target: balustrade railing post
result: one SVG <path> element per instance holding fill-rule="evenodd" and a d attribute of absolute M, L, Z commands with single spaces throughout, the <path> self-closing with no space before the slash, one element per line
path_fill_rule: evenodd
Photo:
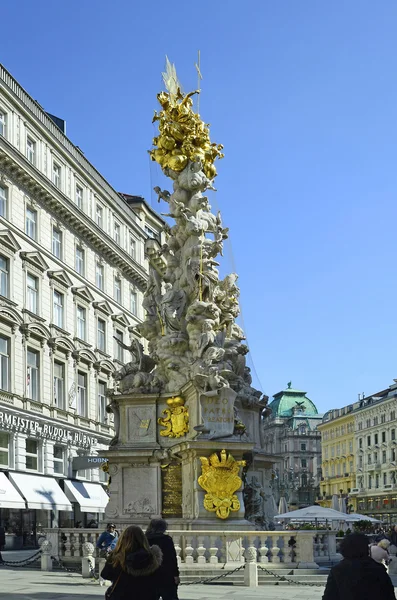
<path fill-rule="evenodd" d="M 301 531 L 296 532 L 295 538 L 297 543 L 296 544 L 296 552 L 297 568 L 306 569 L 315 569 L 319 568 L 318 564 L 314 560 L 314 553 L 313 532 L 309 531 Z"/>
<path fill-rule="evenodd" d="M 205 564 L 206 562 L 205 553 L 206 549 L 204 545 L 204 536 L 198 536 L 197 553 L 197 563 L 200 564 Z"/>
<path fill-rule="evenodd" d="M 52 569 L 52 561 L 51 557 L 52 549 L 52 545 L 50 541 L 48 540 L 44 540 L 41 545 L 41 570 L 44 571 L 51 571 Z"/>
<path fill-rule="evenodd" d="M 251 587 L 257 587 L 258 585 L 257 555 L 257 551 L 255 545 L 255 541 L 257 536 L 251 535 L 247 535 L 247 547 L 245 551 L 245 560 L 246 560 L 244 568 L 244 585 Z"/>
<path fill-rule="evenodd" d="M 276 566 L 279 565 L 280 561 L 279 552 L 280 552 L 280 548 L 278 545 L 278 535 L 272 535 L 271 538 L 271 544 L 272 542 L 271 550 L 272 562 L 272 566 Z"/>
<path fill-rule="evenodd" d="M 91 570 L 95 568 L 95 559 L 93 555 L 95 549 L 93 544 L 89 542 L 85 542 L 82 546 L 83 556 L 81 559 L 82 563 L 82 577 L 87 578 L 91 577 Z"/>
<path fill-rule="evenodd" d="M 210 556 L 209 563 L 212 564 L 217 564 L 218 562 L 218 557 L 217 555 L 218 549 L 216 545 L 216 536 L 210 536 L 210 545 L 209 550 Z"/>
<path fill-rule="evenodd" d="M 269 561 L 268 555 L 269 549 L 266 544 L 267 543 L 267 539 L 264 535 L 260 537 L 259 558 L 259 562 L 263 564 L 264 563 L 268 563 Z"/>
<path fill-rule="evenodd" d="M 188 564 L 193 564 L 194 562 L 193 553 L 194 549 L 192 545 L 193 537 L 192 535 L 188 535 L 186 536 L 185 557 L 185 563 Z"/>

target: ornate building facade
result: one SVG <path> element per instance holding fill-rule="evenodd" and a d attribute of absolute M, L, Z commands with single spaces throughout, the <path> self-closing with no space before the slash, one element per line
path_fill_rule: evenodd
<path fill-rule="evenodd" d="M 346 511 L 355 512 L 356 508 L 355 501 L 349 496 L 355 485 L 356 461 L 355 452 L 354 419 L 354 405 L 329 411 L 323 416 L 323 421 L 318 427 L 321 434 L 322 462 L 321 496 L 318 502 L 323 506 L 331 507 L 333 495 L 344 499 Z"/>
<path fill-rule="evenodd" d="M 321 471 L 321 455 L 320 434 L 317 428 L 322 418 L 313 402 L 306 396 L 306 392 L 293 389 L 289 383 L 286 389 L 274 395 L 273 400 L 269 405 L 271 412 L 264 420 L 264 437 L 265 449 L 268 453 L 276 455 L 277 465 L 274 472 L 273 488 L 276 502 L 284 495 L 291 510 L 313 504 L 318 494 Z"/>
<path fill-rule="evenodd" d="M 129 360 L 129 352 L 118 343 L 131 344 L 135 328 L 143 319 L 142 299 L 148 276 L 148 266 L 144 251 L 145 239 L 159 236 L 163 222 L 141 197 L 118 194 L 65 135 L 64 122 L 46 113 L 0 64 L 0 490 L 8 500 L 1 503 L 0 518 L 10 536 L 22 539 L 25 545 L 33 544 L 37 527 L 69 525 L 78 520 L 85 521 L 105 509 L 101 483 L 106 475 L 97 469 L 74 470 L 75 458 L 96 455 L 108 446 L 113 434 L 106 406 L 106 393 L 114 371 Z M 84 505 L 83 496 L 92 500 Z"/>

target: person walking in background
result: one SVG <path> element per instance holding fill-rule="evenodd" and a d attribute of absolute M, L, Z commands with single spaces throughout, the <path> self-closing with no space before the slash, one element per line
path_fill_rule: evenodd
<path fill-rule="evenodd" d="M 108 523 L 106 529 L 99 537 L 96 545 L 100 550 L 100 554 L 102 558 L 106 558 L 110 552 L 114 549 L 117 543 L 118 539 L 118 534 L 113 523 Z"/>
<path fill-rule="evenodd" d="M 343 557 L 342 561 L 331 569 L 323 596 L 323 600 L 373 600 L 378 598 L 382 600 L 396 600 L 393 585 L 384 567 L 369 556 L 368 538 L 363 534 L 352 534 L 347 536 L 341 541 L 340 552 Z"/>
<path fill-rule="evenodd" d="M 158 579 L 157 573 L 162 562 L 162 553 L 159 547 L 155 545 L 150 547 L 147 538 L 140 527 L 132 525 L 126 528 L 122 533 L 116 545 L 115 549 L 111 552 L 101 573 L 102 578 L 112 581 L 112 585 L 107 591 L 105 597 L 114 600 L 157 600 Z"/>
<path fill-rule="evenodd" d="M 159 586 L 157 599 L 161 597 L 164 600 L 178 600 L 177 587 L 179 584 L 179 571 L 176 553 L 173 541 L 171 537 L 165 533 L 168 527 L 167 522 L 163 519 L 152 519 L 146 532 L 147 538 L 150 544 L 155 544 L 161 549 L 163 556 L 163 561 L 158 573 Z"/>
<path fill-rule="evenodd" d="M 370 548 L 370 555 L 372 559 L 381 564 L 388 566 L 390 562 L 390 557 L 388 549 L 391 544 L 389 540 L 385 538 L 381 540 L 376 544 L 372 545 Z"/>
<path fill-rule="evenodd" d="M 397 547 L 397 526 L 394 526 L 394 527 L 391 533 L 390 538 L 391 544 Z"/>

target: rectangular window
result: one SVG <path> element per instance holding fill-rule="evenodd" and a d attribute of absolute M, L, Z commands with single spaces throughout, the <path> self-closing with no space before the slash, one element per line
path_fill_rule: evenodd
<path fill-rule="evenodd" d="M 55 186 L 59 189 L 60 189 L 61 185 L 61 166 L 54 162 L 53 164 L 52 175 L 52 181 Z"/>
<path fill-rule="evenodd" d="M 84 373 L 78 372 L 77 398 L 77 410 L 79 415 L 83 416 L 87 416 L 87 375 Z"/>
<path fill-rule="evenodd" d="M 130 298 L 130 309 L 133 315 L 137 315 L 137 294 L 135 291 L 131 291 Z"/>
<path fill-rule="evenodd" d="M 386 432 L 384 432 L 386 431 L 382 432 L 382 443 L 386 443 Z"/>
<path fill-rule="evenodd" d="M 86 311 L 85 307 L 77 306 L 77 337 L 82 340 L 86 340 Z"/>
<path fill-rule="evenodd" d="M 114 296 L 115 300 L 119 303 L 121 303 L 121 279 L 115 277 L 114 282 Z"/>
<path fill-rule="evenodd" d="M 392 462 L 395 462 L 396 460 L 396 450 L 394 449 L 392 449 L 391 454 L 391 458 Z"/>
<path fill-rule="evenodd" d="M 367 446 L 371 446 L 371 436 L 367 436 Z"/>
<path fill-rule="evenodd" d="M 54 362 L 54 403 L 59 409 L 64 409 L 65 403 L 65 367 L 63 363 Z"/>
<path fill-rule="evenodd" d="M 10 435 L 4 432 L 0 432 L 0 464 L 2 467 L 6 467 L 10 466 L 9 463 L 9 453 L 10 439 Z"/>
<path fill-rule="evenodd" d="M 38 462 L 39 444 L 37 440 L 30 439 L 26 439 L 26 470 L 38 471 Z"/>
<path fill-rule="evenodd" d="M 353 443 L 351 440 L 349 443 L 349 453 L 352 454 L 353 452 Z"/>
<path fill-rule="evenodd" d="M 106 351 L 106 322 L 100 319 L 98 319 L 97 326 L 97 339 L 98 349 L 104 352 Z"/>
<path fill-rule="evenodd" d="M 35 240 L 36 240 L 37 230 L 37 211 L 36 211 L 29 207 L 27 207 L 26 210 L 26 234 L 31 238 Z"/>
<path fill-rule="evenodd" d="M 27 276 L 27 290 L 26 301 L 27 309 L 33 313 L 38 314 L 38 278 L 28 273 Z"/>
<path fill-rule="evenodd" d="M 80 186 L 76 185 L 75 192 L 75 201 L 78 208 L 82 210 L 83 208 L 83 190 Z"/>
<path fill-rule="evenodd" d="M 123 348 L 116 340 L 118 340 L 123 343 L 123 332 L 119 330 L 116 330 L 114 337 L 115 337 L 115 353 L 114 352 L 115 359 L 119 360 L 120 362 L 124 362 L 124 350 Z"/>
<path fill-rule="evenodd" d="M 76 246 L 76 257 L 75 264 L 76 272 L 83 276 L 84 276 L 84 260 L 85 256 L 84 255 L 84 251 L 80 246 Z"/>
<path fill-rule="evenodd" d="M 0 216 L 5 217 L 7 216 L 7 207 L 8 189 L 3 186 L 0 186 Z"/>
<path fill-rule="evenodd" d="M 10 388 L 10 341 L 7 337 L 0 336 L 0 389 L 8 391 Z"/>
<path fill-rule="evenodd" d="M 96 285 L 98 289 L 103 290 L 104 288 L 104 266 L 97 262 L 96 265 Z"/>
<path fill-rule="evenodd" d="M 1 255 L 0 256 L 0 294 L 5 297 L 8 297 L 9 293 L 9 262 L 7 258 Z"/>
<path fill-rule="evenodd" d="M 6 113 L 2 112 L 0 112 L 0 135 L 6 137 L 6 122 L 7 116 L 6 118 Z"/>
<path fill-rule="evenodd" d="M 378 443 L 378 436 L 377 432 L 374 436 L 374 444 L 377 445 Z"/>
<path fill-rule="evenodd" d="M 385 423 L 386 419 L 386 415 L 383 413 L 381 416 L 381 423 Z"/>
<path fill-rule="evenodd" d="M 373 476 L 369 475 L 368 480 L 368 488 L 371 489 L 372 487 L 372 477 Z"/>
<path fill-rule="evenodd" d="M 358 425 L 358 430 L 362 431 L 360 430 L 362 430 L 362 425 L 363 425 L 361 421 Z"/>
<path fill-rule="evenodd" d="M 102 424 L 103 423 L 107 422 L 106 403 L 106 385 L 105 383 L 100 381 L 98 384 L 98 410 L 99 420 Z"/>
<path fill-rule="evenodd" d="M 395 418 L 395 415 L 396 414 L 395 411 L 391 411 L 390 415 L 390 419 L 391 421 L 395 420 L 396 416 Z"/>
<path fill-rule="evenodd" d="M 130 237 L 130 254 L 133 259 L 136 260 L 136 240 L 132 237 Z"/>
<path fill-rule="evenodd" d="M 97 202 L 96 207 L 96 221 L 97 225 L 103 229 L 103 207 L 101 207 Z"/>
<path fill-rule="evenodd" d="M 368 464 L 369 464 L 373 463 L 372 462 L 371 454 L 368 454 L 368 462 L 367 460 Z"/>
<path fill-rule="evenodd" d="M 63 315 L 64 295 L 54 289 L 53 296 L 53 304 L 54 320 L 54 324 L 62 328 L 64 320 Z"/>
<path fill-rule="evenodd" d="M 54 446 L 54 451 L 53 455 L 54 463 L 54 473 L 62 475 L 64 474 L 65 466 L 65 451 L 63 447 L 61 446 Z"/>
<path fill-rule="evenodd" d="M 386 463 L 387 460 L 386 455 L 386 451 L 382 451 L 382 463 Z"/>
<path fill-rule="evenodd" d="M 301 467 L 303 468 L 307 468 L 307 460 L 305 459 L 301 459 Z"/>
<path fill-rule="evenodd" d="M 115 222 L 114 225 L 114 239 L 117 244 L 120 245 L 121 237 L 121 228 L 119 223 Z"/>
<path fill-rule="evenodd" d="M 305 443 L 301 443 L 301 451 L 306 451 L 306 445 Z"/>
<path fill-rule="evenodd" d="M 378 417 L 374 417 L 373 421 L 373 425 L 375 426 L 378 425 Z"/>
<path fill-rule="evenodd" d="M 395 429 L 392 429 L 391 432 L 391 439 L 392 441 L 395 440 Z"/>
<path fill-rule="evenodd" d="M 386 485 L 387 483 L 387 473 L 384 473 L 383 476 L 383 485 Z"/>
<path fill-rule="evenodd" d="M 62 257 L 62 234 L 60 230 L 54 227 L 53 229 L 52 236 L 52 252 L 57 258 L 61 259 Z"/>
<path fill-rule="evenodd" d="M 376 489 L 379 488 L 379 476 L 380 475 L 376 474 L 375 479 L 375 485 Z"/>
<path fill-rule="evenodd" d="M 28 348 L 27 355 L 27 397 L 34 401 L 38 401 L 40 397 L 39 392 L 39 385 L 40 381 L 39 377 L 40 361 L 40 356 L 39 352 L 29 349 Z"/>
<path fill-rule="evenodd" d="M 363 468 L 363 457 L 361 456 L 359 456 L 359 468 Z"/>
<path fill-rule="evenodd" d="M 378 453 L 376 452 L 374 452 L 374 462 L 376 463 L 378 460 Z"/>
<path fill-rule="evenodd" d="M 29 137 L 27 137 L 26 144 L 26 155 L 29 162 L 34 165 L 36 164 L 36 144 L 34 140 L 33 140 Z"/>

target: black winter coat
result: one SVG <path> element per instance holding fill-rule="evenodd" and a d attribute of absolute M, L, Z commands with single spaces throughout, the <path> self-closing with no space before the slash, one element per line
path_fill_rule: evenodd
<path fill-rule="evenodd" d="M 174 578 L 179 576 L 179 571 L 176 553 L 173 541 L 171 537 L 163 533 L 148 533 L 147 537 L 149 544 L 158 546 L 161 550 L 163 558 L 162 563 L 156 575 L 160 586 L 165 585 L 174 584 Z"/>
<path fill-rule="evenodd" d="M 4 545 L 5 547 L 5 528 L 1 526 L 0 527 L 0 550 Z"/>
<path fill-rule="evenodd" d="M 323 600 L 375 600 L 379 598 L 381 600 L 396 600 L 393 585 L 383 565 L 369 558 L 351 560 L 345 559 L 331 569 L 323 596 Z"/>
<path fill-rule="evenodd" d="M 126 565 L 126 570 L 123 571 L 119 568 L 114 568 L 111 562 L 111 556 L 107 561 L 100 575 L 105 579 L 112 581 L 115 586 L 114 591 L 111 595 L 111 600 L 157 600 L 158 596 L 157 589 L 157 581 L 156 572 L 160 567 L 162 560 L 162 553 L 158 546 L 152 546 L 149 553 L 143 549 L 137 551 L 127 556 Z"/>

